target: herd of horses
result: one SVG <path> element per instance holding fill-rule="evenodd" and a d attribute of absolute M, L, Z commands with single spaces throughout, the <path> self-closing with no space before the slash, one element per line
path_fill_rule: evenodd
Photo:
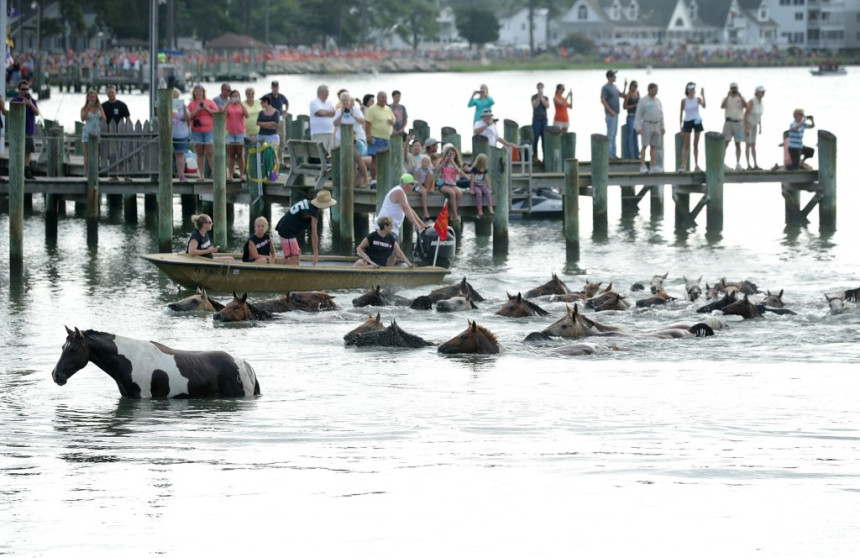
<path fill-rule="evenodd" d="M 539 303 L 565 302 L 565 315 L 542 330 L 529 333 L 522 342 L 538 345 L 552 343 L 558 338 L 575 341 L 552 349 L 557 355 L 582 356 L 623 349 L 615 344 L 596 344 L 588 341 L 598 337 L 671 339 L 712 336 L 727 324 L 719 315 L 736 315 L 746 320 L 761 318 L 767 314 L 792 315 L 793 311 L 785 307 L 782 289 L 778 293 L 762 292 L 750 281 L 730 282 L 723 279 L 701 287 L 701 279 L 683 279 L 685 295 L 671 296 L 663 286 L 668 274 L 653 276 L 649 285 L 634 283 L 625 294 L 615 291 L 612 284 L 587 282 L 580 291 L 571 290 L 555 273 L 549 282 L 524 292 L 506 293 L 508 299 L 494 314 L 511 318 L 550 315 Z M 251 365 L 222 351 L 177 351 L 155 342 L 140 341 L 91 330 L 67 329 L 67 338 L 52 377 L 59 386 L 89 362 L 96 364 L 115 380 L 122 395 L 135 398 L 164 397 L 242 397 L 260 394 L 259 382 Z M 250 302 L 246 294 L 233 293 L 233 299 L 225 303 L 212 299 L 205 290 L 199 289 L 192 295 L 167 306 L 174 312 L 207 312 L 218 322 L 262 321 L 274 319 L 276 314 L 287 312 L 321 312 L 339 310 L 333 296 L 325 292 L 291 292 L 273 299 Z M 382 286 L 375 286 L 352 300 L 353 307 L 407 307 L 422 311 L 451 312 L 475 310 L 486 300 L 464 279 L 409 300 Z M 694 323 L 674 323 L 651 330 L 635 331 L 599 322 L 585 312 L 641 312 L 680 300 L 690 304 L 702 304 L 696 310 L 704 316 Z M 367 347 L 422 348 L 437 344 L 403 330 L 394 319 L 387 327 L 378 312 L 343 336 L 345 346 Z M 494 333 L 474 320 L 467 320 L 467 329 L 437 346 L 439 354 L 499 354 L 503 349 Z M 856 302 L 860 296 L 859 288 L 824 295 L 832 314 L 844 312 L 846 302 Z"/>

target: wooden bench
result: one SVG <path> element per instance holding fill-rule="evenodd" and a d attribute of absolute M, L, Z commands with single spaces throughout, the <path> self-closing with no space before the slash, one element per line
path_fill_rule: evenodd
<path fill-rule="evenodd" d="M 312 176 L 315 180 L 315 189 L 321 189 L 326 179 L 331 177 L 331 167 L 327 159 L 327 155 L 322 143 L 312 141 L 291 139 L 287 141 L 287 148 L 290 160 L 290 168 L 286 183 L 288 187 L 293 186 L 301 176 Z"/>

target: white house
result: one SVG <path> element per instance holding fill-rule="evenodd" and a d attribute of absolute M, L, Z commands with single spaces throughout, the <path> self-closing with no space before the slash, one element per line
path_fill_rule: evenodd
<path fill-rule="evenodd" d="M 507 46 L 526 46 L 530 45 L 529 24 L 529 12 L 527 8 L 521 8 L 507 14 L 503 14 L 499 19 L 500 26 L 497 44 Z M 534 9 L 532 26 L 535 49 L 546 49 L 557 45 L 563 37 L 560 31 L 558 22 L 550 20 L 548 27 L 547 22 L 549 10 L 545 8 Z"/>

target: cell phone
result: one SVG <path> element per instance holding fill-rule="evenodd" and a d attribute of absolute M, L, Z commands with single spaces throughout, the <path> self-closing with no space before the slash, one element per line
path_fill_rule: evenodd
<path fill-rule="evenodd" d="M 408 134 L 409 135 L 414 135 L 414 129 L 409 129 Z"/>

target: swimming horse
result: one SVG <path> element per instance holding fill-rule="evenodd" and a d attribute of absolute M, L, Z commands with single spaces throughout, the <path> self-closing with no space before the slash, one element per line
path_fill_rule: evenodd
<path fill-rule="evenodd" d="M 409 333 L 403 330 L 397 325 L 396 321 L 392 320 L 391 324 L 386 328 L 379 330 L 374 330 L 356 334 L 347 339 L 345 335 L 345 344 L 363 347 L 388 347 L 411 348 L 419 348 L 432 345 L 434 344 L 418 336 Z"/>
<path fill-rule="evenodd" d="M 248 362 L 222 351 L 193 351 L 175 350 L 153 341 L 143 341 L 92 330 L 80 331 L 76 327 L 73 331 L 66 327 L 67 337 L 58 362 L 52 372 L 52 379 L 60 386 L 65 385 L 71 376 L 91 362 L 103 370 L 114 379 L 122 396 L 137 399 L 146 398 L 246 397 L 260 394 L 260 387 L 254 370 Z"/>
<path fill-rule="evenodd" d="M 432 291 L 429 295 L 433 303 L 437 303 L 438 301 L 458 296 L 469 296 L 473 302 L 482 302 L 485 300 L 468 282 L 465 276 L 460 283 L 437 288 Z"/>
<path fill-rule="evenodd" d="M 371 315 L 360 325 L 344 335 L 344 341 L 346 345 L 354 344 L 354 340 L 359 334 L 376 331 L 384 330 L 385 328 L 381 321 L 381 316 L 378 312 L 375 318 Z"/>
<path fill-rule="evenodd" d="M 214 321 L 230 322 L 260 320 L 266 320 L 274 318 L 272 313 L 263 309 L 257 308 L 257 306 L 247 302 L 247 292 L 241 298 L 233 291 L 233 300 L 228 303 L 223 309 L 213 315 Z"/>
<path fill-rule="evenodd" d="M 508 300 L 496 314 L 502 316 L 516 318 L 535 316 L 543 316 L 548 315 L 548 312 L 536 304 L 524 298 L 519 291 L 515 297 L 506 292 Z"/>
<path fill-rule="evenodd" d="M 254 305 L 259 310 L 266 311 L 272 313 L 280 313 L 293 311 L 314 312 L 320 312 L 338 309 L 333 296 L 321 291 L 309 291 L 305 292 L 290 292 L 275 299 L 271 299 L 258 302 Z"/>
<path fill-rule="evenodd" d="M 210 298 L 205 290 L 198 287 L 195 294 L 173 303 L 168 304 L 169 309 L 175 311 L 184 311 L 217 312 L 224 308 L 223 304 Z"/>
<path fill-rule="evenodd" d="M 446 354 L 498 354 L 501 350 L 500 346 L 496 337 L 493 333 L 484 327 L 479 325 L 475 322 L 467 320 L 469 325 L 464 331 L 441 345 L 437 349 L 439 353 Z"/>

